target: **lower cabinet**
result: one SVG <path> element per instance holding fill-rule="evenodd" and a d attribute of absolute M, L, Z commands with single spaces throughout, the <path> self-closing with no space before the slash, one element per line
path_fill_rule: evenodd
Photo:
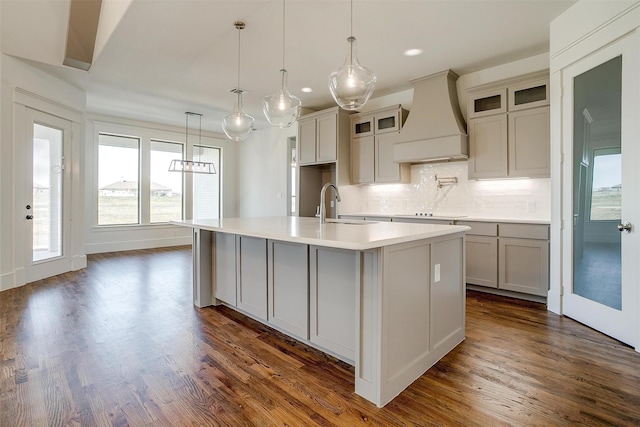
<path fill-rule="evenodd" d="M 275 326 L 293 335 L 306 340 L 309 340 L 309 280 L 308 245 L 268 240 L 268 321 Z"/>
<path fill-rule="evenodd" d="M 267 320 L 267 243 L 266 239 L 256 238 L 244 236 L 238 236 L 237 247 L 237 261 L 238 265 L 237 290 L 237 307 L 263 320 Z"/>
<path fill-rule="evenodd" d="M 538 233 L 540 237 L 548 234 L 548 226 L 541 226 L 536 230 L 524 225 L 520 225 L 516 228 L 511 227 L 500 234 L 499 243 L 499 288 L 512 291 L 542 296 L 547 296 L 549 284 L 549 243 L 547 239 L 535 239 L 533 233 Z M 513 229 L 516 233 L 511 232 Z"/>
<path fill-rule="evenodd" d="M 493 237 L 473 235 L 466 235 L 466 282 L 472 284 L 496 288 L 498 287 L 498 245 L 497 238 Z"/>
<path fill-rule="evenodd" d="M 355 360 L 355 343 L 356 255 L 354 251 L 343 250 L 323 247 L 309 246 L 310 293 L 310 341 L 336 354 L 351 360 Z"/>
<path fill-rule="evenodd" d="M 466 282 L 470 284 L 539 296 L 547 296 L 549 281 L 549 226 L 539 224 L 514 224 L 465 221 L 457 221 L 455 224 L 468 226 L 472 229 L 466 234 Z"/>

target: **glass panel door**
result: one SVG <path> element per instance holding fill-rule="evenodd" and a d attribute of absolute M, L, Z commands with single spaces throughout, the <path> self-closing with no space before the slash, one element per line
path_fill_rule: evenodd
<path fill-rule="evenodd" d="M 62 208 L 63 184 L 63 131 L 43 124 L 33 123 L 32 156 L 32 198 L 33 202 L 32 211 L 32 261 L 36 262 L 61 256 L 63 252 L 62 238 L 63 228 L 63 212 Z"/>
<path fill-rule="evenodd" d="M 631 224 L 639 225 L 640 196 L 636 192 L 638 176 L 636 160 L 640 154 L 636 136 L 634 111 L 637 111 L 638 93 L 637 77 L 632 70 L 639 65 L 635 37 L 628 37 L 577 62 L 563 70 L 562 85 L 566 95 L 563 99 L 563 115 L 566 119 L 563 149 L 566 157 L 563 174 L 564 181 L 573 188 L 565 188 L 566 194 L 573 194 L 572 210 L 564 214 L 565 231 L 563 241 L 570 253 L 565 252 L 565 258 L 573 261 L 567 266 L 564 275 L 563 314 L 630 345 L 635 345 L 637 324 L 634 313 L 637 302 L 634 291 L 637 280 L 637 254 L 640 249 L 640 238 Z"/>
<path fill-rule="evenodd" d="M 71 136 L 71 122 L 39 111 L 24 107 L 17 110 L 16 121 L 25 125 L 16 132 L 20 142 L 16 149 L 16 158 L 20 159 L 19 168 L 25 172 L 16 179 L 16 186 L 19 190 L 16 195 L 16 202 L 23 207 L 16 231 L 17 235 L 25 237 L 20 239 L 24 248 L 18 249 L 24 253 L 25 282 L 31 282 L 71 270 L 70 241 L 70 170 L 65 167 L 66 153 L 70 152 Z"/>

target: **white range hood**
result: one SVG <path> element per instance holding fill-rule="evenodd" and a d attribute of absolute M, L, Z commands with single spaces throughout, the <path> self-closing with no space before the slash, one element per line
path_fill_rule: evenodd
<path fill-rule="evenodd" d="M 465 123 L 460 110 L 457 96 L 456 85 L 458 75 L 449 70 L 438 73 L 411 81 L 414 88 L 413 101 L 412 106 L 404 125 L 399 134 L 391 137 L 393 145 L 393 161 L 399 163 L 416 163 L 468 159 L 468 143 Z"/>

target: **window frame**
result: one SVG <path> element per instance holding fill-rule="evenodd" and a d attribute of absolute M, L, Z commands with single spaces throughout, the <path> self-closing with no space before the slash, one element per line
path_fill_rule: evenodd
<path fill-rule="evenodd" d="M 593 183 L 595 176 L 595 159 L 599 156 L 621 154 L 621 147 L 615 146 L 609 147 L 605 146 L 592 149 L 589 158 L 590 166 L 588 169 L 588 183 L 589 181 L 588 190 L 588 196 L 587 200 L 588 204 L 587 209 L 588 217 L 587 221 L 592 224 L 619 223 L 621 219 L 592 219 L 593 201 Z"/>

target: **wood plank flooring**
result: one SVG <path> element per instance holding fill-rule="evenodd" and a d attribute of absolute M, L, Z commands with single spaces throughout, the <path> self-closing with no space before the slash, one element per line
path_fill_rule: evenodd
<path fill-rule="evenodd" d="M 548 313 L 543 305 L 468 291 L 466 340 L 382 410 L 353 393 L 353 368 L 226 308 L 195 308 L 191 301 L 191 248 L 185 247 L 103 254 L 90 256 L 88 268 L 0 293 L 0 427 L 8 426 L 366 426 L 487 426 L 640 425 L 640 355 L 628 347 L 571 320 Z"/>

